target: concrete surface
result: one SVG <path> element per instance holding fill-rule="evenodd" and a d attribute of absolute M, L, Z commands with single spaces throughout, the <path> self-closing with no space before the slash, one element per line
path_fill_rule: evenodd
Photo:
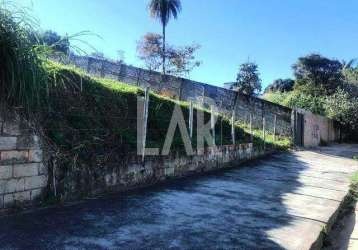
<path fill-rule="evenodd" d="M 351 160 L 351 156 L 358 153 L 358 145 L 337 145 L 332 147 L 321 148 L 315 151 L 308 151 L 280 154 L 267 159 L 263 159 L 239 168 L 203 177 L 180 180 L 164 185 L 126 195 L 115 195 L 101 199 L 92 200 L 73 206 L 43 210 L 38 212 L 0 219 L 0 247 L 7 249 L 118 249 L 226 249 L 230 248 L 243 249 L 309 249 L 317 240 L 323 227 L 332 219 L 349 188 L 349 176 L 358 169 L 358 162 Z"/>
<path fill-rule="evenodd" d="M 330 234 L 328 240 L 329 238 L 330 245 L 324 248 L 324 250 L 354 250 L 358 249 L 358 215 L 357 217 L 358 209 L 356 203 L 353 210 L 349 212 L 335 224 Z"/>

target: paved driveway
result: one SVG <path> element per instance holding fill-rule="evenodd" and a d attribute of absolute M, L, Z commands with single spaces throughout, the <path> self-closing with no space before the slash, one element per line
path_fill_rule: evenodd
<path fill-rule="evenodd" d="M 351 159 L 354 154 L 358 154 L 358 145 L 339 145 L 331 147 L 321 148 L 316 151 L 303 151 L 290 154 L 280 154 L 234 169 L 202 177 L 181 180 L 128 195 L 117 195 L 101 199 L 90 200 L 75 206 L 43 210 L 38 212 L 0 219 L 0 248 L 15 249 L 112 249 L 116 248 L 131 249 L 216 249 L 220 248 L 257 249 L 309 249 L 348 191 L 349 176 L 358 169 L 358 162 Z"/>

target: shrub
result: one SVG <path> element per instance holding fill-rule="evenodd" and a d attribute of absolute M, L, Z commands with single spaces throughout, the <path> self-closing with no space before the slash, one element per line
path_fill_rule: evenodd
<path fill-rule="evenodd" d="M 336 93 L 331 96 L 326 98 L 325 108 L 328 116 L 342 123 L 342 124 L 350 126 L 354 129 L 358 128 L 358 98 L 350 96 L 350 94 L 344 90 L 338 89 Z"/>
<path fill-rule="evenodd" d="M 325 103 L 326 99 L 324 97 L 316 96 L 309 95 L 296 90 L 295 91 L 280 93 L 282 92 L 271 92 L 267 93 L 262 97 L 265 99 L 272 102 L 285 106 L 292 108 L 300 108 L 311 111 L 313 113 L 323 115 L 325 114 Z"/>
<path fill-rule="evenodd" d="M 263 98 L 268 101 L 282 105 L 284 105 L 285 101 L 287 98 L 289 94 L 289 93 L 277 91 L 273 92 L 268 92 L 263 95 Z"/>
<path fill-rule="evenodd" d="M 297 91 L 292 91 L 283 102 L 284 105 L 292 108 L 295 107 L 300 108 L 311 111 L 313 113 L 323 115 L 325 114 L 324 104 L 325 102 L 325 98 L 320 96 L 314 96 Z"/>
<path fill-rule="evenodd" d="M 4 7 L 5 4 L 0 6 L 0 56 L 1 60 L 0 69 L 0 102 L 2 106 L 6 103 L 11 106 L 22 107 L 28 111 L 42 105 L 43 100 L 40 92 L 46 89 L 47 79 L 47 75 L 42 66 L 42 61 L 38 56 L 37 47 L 33 46 L 32 35 L 34 34 L 33 29 L 34 24 L 30 18 L 21 10 L 10 10 Z"/>
<path fill-rule="evenodd" d="M 264 93 L 277 92 L 287 92 L 292 91 L 295 83 L 293 80 L 288 78 L 289 79 L 277 79 L 272 82 L 267 88 L 266 86 Z"/>

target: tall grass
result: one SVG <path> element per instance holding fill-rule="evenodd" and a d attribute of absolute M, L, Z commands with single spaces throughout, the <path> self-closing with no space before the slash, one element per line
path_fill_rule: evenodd
<path fill-rule="evenodd" d="M 27 13 L 26 9 L 10 8 L 3 1 L 0 6 L 0 93 L 0 104 L 3 108 L 6 104 L 11 107 L 20 107 L 27 111 L 29 111 L 42 103 L 41 91 L 46 90 L 47 80 L 47 75 L 42 66 L 42 61 L 39 57 L 36 51 L 36 46 L 34 46 L 34 39 L 36 39 L 34 29 L 35 23 Z"/>

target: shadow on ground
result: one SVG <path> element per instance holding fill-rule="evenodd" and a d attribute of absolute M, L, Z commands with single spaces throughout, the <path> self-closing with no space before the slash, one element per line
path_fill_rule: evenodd
<path fill-rule="evenodd" d="M 4 218 L 0 220 L 0 240 L 2 248 L 19 249 L 32 249 L 49 248 L 53 249 L 74 248 L 108 249 L 115 248 L 138 249 L 193 249 L 216 249 L 220 248 L 259 249 L 280 249 L 284 248 L 267 232 L 288 226 L 297 219 L 288 209 L 285 204 L 284 198 L 286 194 L 293 193 L 302 186 L 299 176 L 307 167 L 307 163 L 302 161 L 295 154 L 279 154 L 268 158 L 259 160 L 238 168 L 200 177 L 179 180 L 128 195 L 116 195 L 100 199 L 90 200 L 78 205 L 44 210 L 33 213 Z"/>

